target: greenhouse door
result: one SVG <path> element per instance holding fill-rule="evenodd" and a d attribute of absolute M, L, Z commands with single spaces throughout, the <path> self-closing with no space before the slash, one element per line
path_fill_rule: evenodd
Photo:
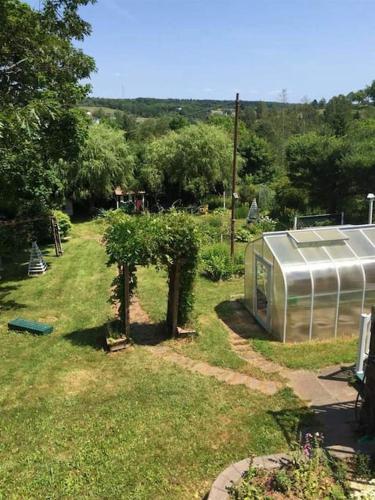
<path fill-rule="evenodd" d="M 257 255 L 255 261 L 255 274 L 254 307 L 254 315 L 263 326 L 268 330 L 270 329 L 271 311 L 270 307 L 271 305 L 271 265 L 262 258 Z"/>

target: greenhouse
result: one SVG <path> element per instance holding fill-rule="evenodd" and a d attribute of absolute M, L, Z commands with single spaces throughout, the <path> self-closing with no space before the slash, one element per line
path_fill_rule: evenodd
<path fill-rule="evenodd" d="M 245 259 L 245 304 L 247 308 L 261 325 L 276 338 L 284 342 L 298 342 L 316 339 L 327 339 L 358 335 L 361 312 L 368 312 L 375 303 L 375 225 L 352 226 L 324 227 L 268 233 L 264 233 L 262 237 L 248 244 Z"/>

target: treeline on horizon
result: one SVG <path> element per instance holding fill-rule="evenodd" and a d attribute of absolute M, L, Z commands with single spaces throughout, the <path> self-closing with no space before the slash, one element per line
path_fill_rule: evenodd
<path fill-rule="evenodd" d="M 225 114 L 230 114 L 234 109 L 234 102 L 231 100 L 190 99 L 156 98 L 146 98 L 142 97 L 136 98 L 115 98 L 93 97 L 88 97 L 82 102 L 82 106 L 104 107 L 123 111 L 141 117 L 156 117 L 165 114 L 171 114 L 178 113 L 190 119 L 205 119 L 213 110 L 221 111 Z M 260 101 L 241 101 L 241 108 L 256 107 Z M 284 103 L 269 101 L 264 101 L 268 107 L 281 107 Z"/>

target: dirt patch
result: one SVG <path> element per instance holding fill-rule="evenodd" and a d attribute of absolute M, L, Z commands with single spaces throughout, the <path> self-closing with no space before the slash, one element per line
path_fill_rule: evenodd
<path fill-rule="evenodd" d="M 63 376 L 62 381 L 63 389 L 65 394 L 72 396 L 77 395 L 81 393 L 86 392 L 92 384 L 97 382 L 99 378 L 99 374 L 97 370 L 91 369 L 77 369 L 71 371 Z"/>

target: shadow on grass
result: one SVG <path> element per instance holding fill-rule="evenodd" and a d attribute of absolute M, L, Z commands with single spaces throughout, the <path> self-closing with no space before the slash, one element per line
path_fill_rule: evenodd
<path fill-rule="evenodd" d="M 73 345 L 83 347 L 89 346 L 97 350 L 107 350 L 106 339 L 106 334 L 108 330 L 108 322 L 100 326 L 84 329 L 77 330 L 69 333 L 63 336 L 64 339 L 70 341 Z M 165 323 L 155 324 L 131 323 L 130 336 L 133 342 L 138 345 L 156 345 L 163 342 L 169 338 L 166 333 Z"/>
<path fill-rule="evenodd" d="M 255 339 L 273 341 L 275 340 L 257 323 L 253 317 L 242 304 L 239 300 L 228 300 L 220 303 L 214 308 L 219 318 L 235 333 L 239 336 L 245 339 Z"/>
<path fill-rule="evenodd" d="M 106 328 L 106 324 L 100 326 L 84 329 L 77 330 L 67 334 L 63 336 L 64 339 L 70 341 L 73 345 L 83 347 L 89 346 L 97 350 L 102 350 L 106 348 L 105 336 Z"/>
<path fill-rule="evenodd" d="M 21 304 L 12 299 L 6 299 L 6 298 L 10 293 L 18 288 L 18 286 L 17 286 L 4 285 L 0 287 L 0 312 L 25 308 L 26 306 L 25 304 Z"/>
<path fill-rule="evenodd" d="M 26 249 L 17 252 L 10 257 L 3 258 L 3 265 L 4 269 L 1 273 L 0 287 L 2 283 L 22 281 L 27 279 L 31 279 L 28 275 L 28 268 L 30 256 L 30 249 Z M 53 262 L 50 261 L 56 257 L 53 245 L 49 244 L 40 245 L 40 249 L 44 257 L 48 257 L 48 262 L 47 273 L 53 266 Z"/>
<path fill-rule="evenodd" d="M 269 411 L 268 413 L 273 417 L 289 446 L 291 447 L 300 441 L 305 432 L 314 432 L 321 431 L 321 427 L 317 419 L 311 410 L 305 406 L 300 408 L 290 408 L 277 411 Z"/>
<path fill-rule="evenodd" d="M 135 344 L 142 345 L 157 345 L 168 339 L 169 337 L 167 333 L 165 322 L 155 323 L 157 324 L 140 323 L 136 322 L 131 324 L 130 329 L 130 334 L 131 338 Z"/>

